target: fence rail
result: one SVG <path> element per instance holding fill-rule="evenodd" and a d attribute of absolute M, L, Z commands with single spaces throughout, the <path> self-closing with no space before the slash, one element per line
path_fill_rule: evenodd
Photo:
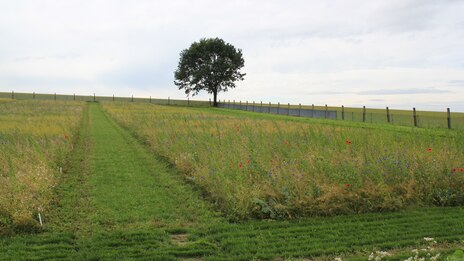
<path fill-rule="evenodd" d="M 219 102 L 218 107 L 224 108 L 250 111 L 264 113 L 285 115 L 292 116 L 305 117 L 318 118 L 333 119 L 337 119 L 337 111 L 333 110 L 326 110 L 306 109 L 301 107 L 301 105 L 297 108 L 292 108 L 290 104 L 287 105 L 287 107 L 281 107 L 279 103 L 276 107 L 269 103 L 268 105 L 263 105 L 262 102 L 258 104 L 254 103 L 248 104 L 248 101 L 244 104 L 228 103 L 223 103 Z"/>
<path fill-rule="evenodd" d="M 257 112 L 283 115 L 307 117 L 333 119 L 356 122 L 377 123 L 428 128 L 433 128 L 464 129 L 464 113 L 451 112 L 449 108 L 444 112 L 416 111 L 415 107 L 411 111 L 403 110 L 395 110 L 388 107 L 385 109 L 358 108 L 327 106 L 303 105 L 279 104 L 263 103 L 235 101 L 227 101 L 223 100 L 218 103 L 220 108 L 236 109 Z M 0 92 L 0 98 L 17 99 L 57 100 L 78 101 L 109 101 L 132 102 L 140 102 L 164 105 L 195 106 L 200 106 L 207 107 L 212 105 L 212 101 L 169 99 L 171 98 L 164 99 L 149 97 L 148 98 L 134 97 L 101 96 L 91 95 L 74 95 L 29 93 Z"/>

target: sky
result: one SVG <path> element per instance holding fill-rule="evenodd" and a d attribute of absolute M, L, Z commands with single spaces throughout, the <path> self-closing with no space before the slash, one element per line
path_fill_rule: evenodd
<path fill-rule="evenodd" d="M 448 106 L 453 111 L 464 111 L 464 0 L 333 0 L 323 1 L 301 0 L 238 0 L 222 1 L 202 0 L 138 1 L 106 0 L 14 0 L 0 0 L 0 91 L 51 93 L 111 96 L 125 96 L 185 99 L 186 95 L 173 84 L 174 77 L 181 51 L 202 38 L 218 37 L 242 50 L 245 63 L 242 72 L 246 73 L 245 80 L 237 83 L 237 88 L 219 94 L 219 99 L 232 100 L 312 104 L 320 105 L 383 108 L 387 106 L 400 109 L 445 110 Z M 204 91 L 193 99 L 209 99 L 209 95 Z"/>

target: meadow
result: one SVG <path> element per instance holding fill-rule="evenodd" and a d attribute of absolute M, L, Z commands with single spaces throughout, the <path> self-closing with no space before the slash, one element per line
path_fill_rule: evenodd
<path fill-rule="evenodd" d="M 252 118 L 232 112 L 216 114 L 214 110 L 179 108 L 129 103 L 104 103 L 102 108 L 122 125 L 131 130 L 140 138 L 141 142 L 148 143 L 155 153 L 165 157 L 191 181 L 202 189 L 207 197 L 232 220 L 255 218 L 290 219 L 309 216 L 398 210 L 418 206 L 458 206 L 464 204 L 464 135 L 462 131 L 442 131 L 408 128 L 382 128 L 370 129 L 365 126 L 328 124 L 311 119 L 299 122 L 282 120 L 277 118 Z"/>
<path fill-rule="evenodd" d="M 53 197 L 53 191 L 58 182 L 60 173 L 64 166 L 66 156 L 72 149 L 73 140 L 78 129 L 80 120 L 84 109 L 84 103 L 70 103 L 47 101 L 17 101 L 2 99 L 0 103 L 0 217 L 0 235 L 13 233 L 15 231 L 34 231 L 39 229 L 39 212 L 43 218 L 48 211 L 50 203 Z"/>
<path fill-rule="evenodd" d="M 222 108 L 227 108 L 239 105 L 244 106 L 243 110 L 260 112 L 260 106 L 264 107 L 264 112 L 267 113 L 266 108 L 270 107 L 274 109 L 279 108 L 286 110 L 287 109 L 291 109 L 295 111 L 299 109 L 314 110 L 323 112 L 327 110 L 336 112 L 336 119 L 341 121 L 354 122 L 359 122 L 395 125 L 400 126 L 414 126 L 413 109 L 407 110 L 389 109 L 387 114 L 387 109 L 371 108 L 366 108 L 364 115 L 363 108 L 335 106 L 306 105 L 304 104 L 297 105 L 293 104 L 278 104 L 256 102 L 240 101 L 224 101 L 222 103 Z M 424 128 L 448 128 L 448 117 L 446 109 L 445 107 L 442 111 L 426 111 L 416 110 L 416 115 L 417 127 Z M 464 113 L 451 111 L 450 113 L 451 129 L 464 129 Z"/>
<path fill-rule="evenodd" d="M 91 103 L 52 101 L 21 101 L 6 99 L 0 101 L 0 124 L 2 144 L 0 155 L 2 170 L 0 188 L 2 212 L 0 227 L 0 260 L 112 260 L 116 259 L 173 260 L 185 259 L 206 260 L 401 260 L 407 259 L 444 260 L 449 256 L 459 257 L 464 246 L 464 224 L 460 182 L 462 154 L 462 133 L 455 130 L 437 129 L 431 130 L 394 126 L 299 118 L 211 108 L 162 106 L 152 104 L 111 102 Z M 379 150 L 371 147 L 378 144 L 393 148 L 385 151 L 387 160 L 376 162 Z M 413 189 L 409 198 L 400 193 L 402 186 Z M 402 145 L 411 147 L 399 155 L 394 154 Z M 38 211 L 44 218 L 44 226 L 39 226 Z M 45 166 L 47 172 L 37 172 L 35 166 Z M 436 178 L 427 174 L 430 168 L 434 175 L 442 175 Z M 396 178 L 387 180 L 387 171 Z M 373 187 L 362 187 L 370 180 Z M 439 194 L 450 183 L 446 194 Z M 432 188 L 422 183 L 435 182 Z"/>
<path fill-rule="evenodd" d="M 182 100 L 165 98 L 145 97 L 136 97 L 106 96 L 84 95 L 25 93 L 7 92 L 0 92 L 0 98 L 10 99 L 25 100 L 33 99 L 40 100 L 82 101 L 109 101 L 130 102 L 151 103 L 161 105 L 172 105 L 202 107 L 211 107 L 211 101 L 195 100 Z M 300 105 L 283 103 L 271 103 L 263 102 L 263 106 L 297 109 L 299 108 L 303 109 L 325 111 L 326 109 L 330 111 L 336 111 L 337 116 L 337 120 L 349 122 L 363 122 L 363 107 L 344 107 L 331 105 L 325 106 L 304 103 Z M 364 121 L 368 123 L 385 124 L 399 126 L 414 126 L 412 107 L 409 111 L 390 108 L 389 112 L 390 118 L 390 122 L 388 122 L 387 113 L 386 109 L 372 108 L 366 108 L 365 118 Z M 421 128 L 448 128 L 446 107 L 441 111 L 427 111 L 417 110 L 417 125 Z M 246 105 L 247 110 L 252 111 L 258 111 L 262 102 L 248 101 L 222 100 L 220 102 L 226 109 L 229 105 Z M 464 129 L 464 112 L 455 112 L 451 107 L 451 125 L 452 129 Z"/>

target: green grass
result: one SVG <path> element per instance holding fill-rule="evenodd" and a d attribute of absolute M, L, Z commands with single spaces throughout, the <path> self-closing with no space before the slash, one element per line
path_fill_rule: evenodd
<path fill-rule="evenodd" d="M 105 101 L 128 102 L 137 102 L 158 104 L 165 105 L 177 105 L 186 106 L 207 107 L 211 106 L 210 101 L 194 100 L 180 100 L 165 98 L 137 97 L 105 96 L 84 95 L 68 94 L 52 94 L 32 93 L 0 92 L 0 99 L 11 100 L 43 100 L 66 101 L 85 101 L 92 102 L 96 101 L 98 102 Z"/>
<path fill-rule="evenodd" d="M 207 260 L 270 260 L 278 258 L 311 258 L 332 260 L 336 257 L 365 260 L 371 251 L 386 250 L 405 258 L 411 249 L 427 246 L 422 237 L 434 237 L 437 241 L 437 248 L 444 247 L 443 254 L 464 247 L 464 209 L 460 207 L 452 208 L 421 208 L 400 212 L 363 214 L 308 218 L 291 221 L 251 221 L 230 223 L 207 202 L 196 188 L 186 182 L 181 173 L 160 156 L 152 153 L 150 147 L 143 145 L 128 132 L 105 115 L 98 104 L 89 104 L 72 154 L 68 156 L 68 163 L 56 191 L 56 199 L 51 213 L 47 216 L 43 233 L 0 238 L 0 260 L 32 260 L 49 259 L 72 260 L 173 260 L 191 258 Z"/>
<path fill-rule="evenodd" d="M 233 220 L 251 218 L 296 218 L 306 216 L 397 210 L 418 206 L 461 206 L 464 201 L 464 171 L 458 170 L 464 167 L 464 136 L 462 131 L 411 128 L 299 118 L 211 108 L 191 109 L 135 103 L 103 103 L 104 109 L 122 125 L 131 131 L 143 142 L 148 144 L 155 153 L 164 156 L 189 179 L 204 191 L 213 203 Z"/>
<path fill-rule="evenodd" d="M 9 99 L 28 100 L 32 99 L 43 100 L 64 100 L 69 101 L 73 100 L 82 101 L 108 101 L 131 102 L 149 103 L 165 105 L 174 105 L 203 107 L 207 107 L 211 106 L 210 102 L 197 100 L 181 100 L 165 99 L 145 97 L 120 97 L 104 96 L 82 95 L 52 94 L 22 93 L 0 92 L 0 98 Z M 386 124 L 400 126 L 414 126 L 412 107 L 410 110 L 400 110 L 390 108 L 390 123 L 388 123 L 386 109 L 366 108 L 365 123 Z M 441 111 L 417 111 L 417 121 L 418 127 L 425 128 L 448 128 L 446 107 Z M 344 107 L 344 121 L 349 122 L 363 122 L 363 108 Z M 451 107 L 451 120 L 453 129 L 464 129 L 464 112 L 454 112 Z M 328 106 L 327 109 L 333 111 L 337 111 L 337 120 L 342 121 L 342 106 Z M 302 104 L 301 108 L 305 109 L 326 110 L 325 106 L 314 106 Z M 288 104 L 271 104 L 271 107 L 289 108 Z M 294 104 L 289 107 L 296 110 L 300 106 Z M 249 110 L 252 110 L 253 102 L 248 102 Z M 223 100 L 219 102 L 234 104 L 234 102 Z M 260 103 L 256 102 L 254 106 L 259 107 Z M 263 106 L 269 106 L 269 103 L 263 103 Z M 242 101 L 242 105 L 246 105 L 246 101 Z M 237 106 L 239 101 L 234 101 Z"/>
<path fill-rule="evenodd" d="M 38 225 L 38 213 L 44 214 L 48 211 L 50 201 L 53 195 L 53 189 L 57 183 L 57 177 L 64 162 L 64 156 L 72 150 L 72 141 L 78 128 L 84 103 L 76 102 L 27 101 L 5 100 L 0 100 L 0 234 L 11 233 L 15 230 L 36 230 Z"/>
<path fill-rule="evenodd" d="M 407 110 L 390 109 L 390 122 L 388 122 L 387 112 L 386 109 L 367 108 L 363 119 L 363 108 L 345 107 L 342 110 L 342 106 L 321 106 L 301 105 L 301 109 L 312 109 L 322 111 L 337 111 L 337 120 L 342 120 L 348 122 L 363 122 L 370 123 L 385 124 L 401 126 L 414 126 L 413 109 Z M 442 111 L 423 111 L 417 110 L 416 113 L 418 127 L 429 128 L 448 128 L 447 121 L 447 112 L 445 107 Z M 464 129 L 464 113 L 451 111 L 451 118 L 452 128 L 457 129 Z M 275 108 L 278 107 L 285 109 L 289 108 L 294 109 L 300 108 L 300 105 L 276 104 L 271 104 L 270 106 Z M 249 102 L 247 110 L 250 111 L 257 110 L 261 105 L 258 103 Z M 241 104 L 237 101 L 235 103 L 230 101 L 230 104 L 240 105 Z M 246 102 L 241 102 L 242 106 L 246 106 Z M 269 106 L 268 103 L 263 103 L 263 106 Z M 228 104 L 229 100 L 223 103 Z"/>

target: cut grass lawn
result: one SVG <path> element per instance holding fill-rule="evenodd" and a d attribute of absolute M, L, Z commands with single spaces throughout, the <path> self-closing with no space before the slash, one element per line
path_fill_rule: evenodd
<path fill-rule="evenodd" d="M 40 234 L 26 234 L 0 239 L 0 260 L 46 259 L 93 260 L 127 259 L 170 260 L 190 258 L 235 260 L 295 258 L 333 259 L 336 255 L 353 259 L 366 259 L 371 251 L 396 249 L 399 257 L 405 257 L 412 247 L 420 247 L 426 245 L 422 237 L 434 237 L 438 245 L 453 244 L 447 250 L 464 247 L 461 242 L 464 238 L 464 208 L 430 208 L 391 213 L 382 213 L 311 218 L 294 221 L 250 221 L 233 224 L 220 217 L 192 186 L 185 183 L 181 175 L 171 168 L 168 163 L 154 155 L 127 132 L 116 124 L 103 113 L 98 104 L 90 104 L 87 117 L 80 131 L 80 137 L 57 191 L 57 199 L 55 210 L 50 217 L 46 217 L 45 231 Z"/>

